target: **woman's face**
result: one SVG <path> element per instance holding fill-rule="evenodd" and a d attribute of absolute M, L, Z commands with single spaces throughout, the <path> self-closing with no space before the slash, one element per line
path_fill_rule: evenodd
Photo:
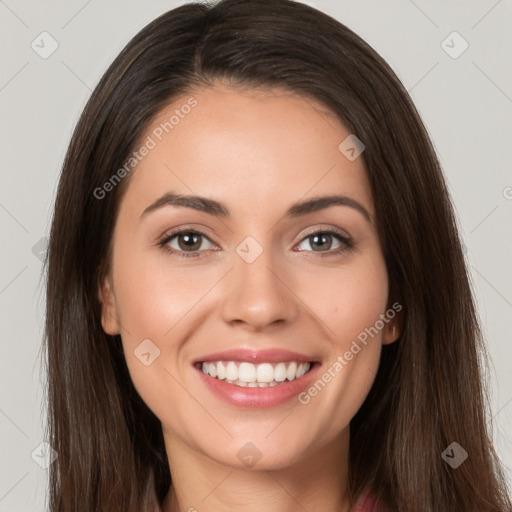
<path fill-rule="evenodd" d="M 220 86 L 198 90 L 176 101 L 158 115 L 137 147 L 139 161 L 122 199 L 114 232 L 111 274 L 102 287 L 104 329 L 111 334 L 121 333 L 126 360 L 133 383 L 147 405 L 161 421 L 167 447 L 180 445 L 231 467 L 284 468 L 322 450 L 348 441 L 348 424 L 363 402 L 376 376 L 382 343 L 393 342 L 391 323 L 381 322 L 388 305 L 388 278 L 376 229 L 373 202 L 364 164 L 346 128 L 318 103 L 281 91 L 248 91 Z M 341 196 L 337 201 L 309 203 L 314 199 Z"/>

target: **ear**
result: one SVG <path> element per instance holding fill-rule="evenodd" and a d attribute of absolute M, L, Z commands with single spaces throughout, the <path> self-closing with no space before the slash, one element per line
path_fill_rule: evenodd
<path fill-rule="evenodd" d="M 99 298 L 102 310 L 101 313 L 101 321 L 103 329 L 108 335 L 116 335 L 120 333 L 120 322 L 119 322 L 116 304 L 115 297 L 111 280 L 107 275 L 99 287 Z"/>
<path fill-rule="evenodd" d="M 385 324 L 383 329 L 382 344 L 390 344 L 398 340 L 401 335 L 403 331 L 404 319 L 403 307 L 399 303 L 395 302 L 391 308 L 386 312 L 393 311 L 394 315 L 387 315 L 389 319 Z"/>

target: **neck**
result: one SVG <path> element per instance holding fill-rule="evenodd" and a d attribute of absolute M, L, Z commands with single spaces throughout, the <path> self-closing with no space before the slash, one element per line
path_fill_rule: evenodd
<path fill-rule="evenodd" d="M 267 468 L 260 470 L 239 469 L 221 464 L 205 455 L 178 442 L 165 438 L 173 482 L 163 505 L 163 512 L 217 512 L 221 510 L 227 512 L 295 512 L 299 510 L 318 510 L 344 512 L 350 510 L 346 492 L 349 432 L 347 428 L 338 438 L 324 445 L 311 454 L 304 453 L 292 466 L 278 469 Z"/>

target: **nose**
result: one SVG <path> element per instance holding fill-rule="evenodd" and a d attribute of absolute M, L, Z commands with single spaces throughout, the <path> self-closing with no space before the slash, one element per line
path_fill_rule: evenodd
<path fill-rule="evenodd" d="M 249 263 L 235 253 L 234 267 L 227 277 L 226 294 L 222 309 L 222 315 L 225 322 L 233 325 L 238 324 L 243 325 L 250 330 L 259 331 L 271 325 L 283 324 L 292 321 L 297 317 L 299 308 L 297 296 L 293 292 L 293 283 L 287 282 L 292 280 L 291 272 L 283 273 L 283 265 L 276 267 L 275 263 L 270 250 L 264 250 L 256 260 Z"/>

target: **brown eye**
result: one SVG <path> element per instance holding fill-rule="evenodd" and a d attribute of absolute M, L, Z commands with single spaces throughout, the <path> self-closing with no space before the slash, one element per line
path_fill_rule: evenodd
<path fill-rule="evenodd" d="M 210 249 L 213 245 L 203 233 L 189 230 L 183 230 L 171 234 L 165 237 L 165 239 L 159 244 L 165 249 L 172 253 L 176 253 L 184 255 L 198 256 Z M 207 242 L 205 247 L 205 241 Z"/>
<path fill-rule="evenodd" d="M 201 235 L 195 233 L 189 232 L 191 233 L 181 233 L 177 235 L 178 245 L 181 250 L 188 251 L 192 251 L 197 250 L 201 247 L 202 243 Z"/>

